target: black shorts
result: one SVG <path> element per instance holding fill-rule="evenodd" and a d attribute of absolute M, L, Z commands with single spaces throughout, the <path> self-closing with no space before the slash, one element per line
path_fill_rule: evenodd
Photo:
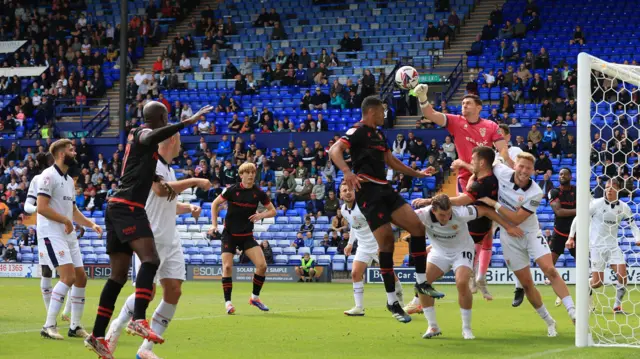
<path fill-rule="evenodd" d="M 482 242 L 486 235 L 486 234 L 490 232 L 492 227 L 492 221 L 486 217 L 482 217 L 469 222 L 468 223 L 468 229 L 471 236 L 475 244 Z"/>
<path fill-rule="evenodd" d="M 253 234 L 243 235 L 234 235 L 230 233 L 225 229 L 222 236 L 222 253 L 230 253 L 235 254 L 237 249 L 244 251 L 259 246 L 258 242 L 254 239 Z"/>
<path fill-rule="evenodd" d="M 566 242 L 568 241 L 568 236 L 560 235 L 555 229 L 551 237 L 550 246 L 550 250 L 554 253 L 558 255 L 562 255 L 564 253 L 565 249 Z M 574 247 L 568 250 L 574 258 L 576 253 Z"/>
<path fill-rule="evenodd" d="M 115 253 L 124 253 L 133 254 L 133 250 L 128 243 L 141 238 L 154 238 L 149 220 L 145 209 L 135 206 L 129 206 L 125 204 L 117 203 L 109 203 L 105 212 L 105 222 L 107 234 L 107 244 L 106 248 L 108 254 Z"/>
<path fill-rule="evenodd" d="M 391 186 L 365 182 L 361 184 L 361 188 L 356 193 L 356 201 L 360 210 L 366 219 L 372 232 L 384 225 L 391 222 L 391 214 L 398 209 L 407 203 L 399 194 L 395 192 Z"/>
<path fill-rule="evenodd" d="M 489 230 L 488 232 L 482 233 L 470 233 L 471 236 L 474 242 L 474 244 L 482 243 L 487 233 L 491 232 Z"/>

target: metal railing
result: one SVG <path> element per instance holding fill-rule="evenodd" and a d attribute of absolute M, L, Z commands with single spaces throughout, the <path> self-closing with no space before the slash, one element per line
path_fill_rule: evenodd
<path fill-rule="evenodd" d="M 380 89 L 380 98 L 385 102 L 389 97 L 393 95 L 394 88 L 395 84 L 395 74 L 398 69 L 402 66 L 402 62 L 398 61 L 393 69 L 390 74 L 388 74 Z"/>
<path fill-rule="evenodd" d="M 87 105 L 75 105 L 75 99 L 59 99 L 54 102 L 55 114 L 55 118 L 68 117 L 78 117 L 81 129 L 78 131 L 69 131 L 73 137 L 77 137 L 75 132 L 82 132 L 84 136 L 91 137 L 96 137 L 100 135 L 109 124 L 110 104 L 110 99 L 106 98 L 107 102 L 106 105 L 100 105 L 102 98 L 90 98 L 86 100 Z"/>
<path fill-rule="evenodd" d="M 446 79 L 445 82 L 448 84 L 444 91 L 439 94 L 439 98 L 438 103 L 443 100 L 448 102 L 455 93 L 460 85 L 464 79 L 464 70 L 463 57 L 461 56 L 459 61 L 451 73 Z"/>

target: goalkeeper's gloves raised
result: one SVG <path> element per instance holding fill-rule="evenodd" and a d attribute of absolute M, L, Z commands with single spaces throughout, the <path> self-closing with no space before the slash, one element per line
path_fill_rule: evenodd
<path fill-rule="evenodd" d="M 419 84 L 412 90 L 415 97 L 416 96 L 417 97 L 421 104 L 427 103 L 428 99 L 427 95 L 428 93 L 428 85 L 424 84 Z"/>

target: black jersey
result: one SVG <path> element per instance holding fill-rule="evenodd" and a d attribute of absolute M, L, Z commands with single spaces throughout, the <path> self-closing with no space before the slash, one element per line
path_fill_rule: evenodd
<path fill-rule="evenodd" d="M 386 138 L 382 131 L 364 125 L 361 121 L 351 128 L 346 133 L 340 140 L 350 148 L 353 170 L 355 174 L 374 183 L 381 184 L 387 184 L 386 175 L 386 170 L 385 155 L 389 148 Z"/>
<path fill-rule="evenodd" d="M 255 214 L 259 203 L 261 203 L 265 206 L 270 203 L 270 199 L 263 190 L 255 186 L 245 189 L 241 183 L 228 187 L 221 195 L 228 203 L 228 208 L 225 220 L 225 231 L 235 236 L 253 235 L 253 231 L 254 223 L 248 219 L 251 215 Z"/>
<path fill-rule="evenodd" d="M 558 200 L 562 209 L 576 209 L 576 186 L 570 185 L 566 188 L 561 187 L 550 190 L 548 194 L 548 198 L 550 204 Z M 554 231 L 563 236 L 568 237 L 573 220 L 576 216 L 561 217 L 556 215 L 554 221 Z"/>
<path fill-rule="evenodd" d="M 470 191 L 465 191 L 465 194 L 473 199 L 475 205 L 481 205 L 486 206 L 483 202 L 479 202 L 478 199 L 488 197 L 494 200 L 497 200 L 499 185 L 497 178 L 492 174 L 475 180 L 471 186 Z M 490 231 L 492 226 L 492 221 L 486 217 L 481 217 L 479 218 L 468 222 L 468 228 L 471 235 L 481 236 Z"/>
<path fill-rule="evenodd" d="M 144 131 L 150 131 L 152 130 L 142 127 L 130 130 L 127 140 L 124 157 L 122 163 L 122 171 L 119 185 L 113 196 L 115 198 L 140 205 L 144 207 L 151 189 L 157 165 L 158 157 L 158 144 L 146 145 L 139 142 L 140 136 Z"/>

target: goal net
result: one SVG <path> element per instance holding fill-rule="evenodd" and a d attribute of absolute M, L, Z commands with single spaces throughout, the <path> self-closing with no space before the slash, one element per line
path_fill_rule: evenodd
<path fill-rule="evenodd" d="M 622 221 L 601 220 L 599 224 L 617 234 L 606 246 L 600 247 L 602 240 L 597 234 L 590 232 L 590 217 L 589 204 L 591 198 L 607 197 L 606 182 L 613 177 L 621 186 L 615 192 L 616 199 L 628 205 L 635 220 L 640 220 L 640 191 L 637 178 L 640 178 L 640 166 L 637 155 L 640 126 L 638 112 L 640 77 L 640 67 L 610 63 L 581 52 L 578 58 L 577 91 L 577 212 L 576 302 L 577 307 L 576 336 L 576 345 L 580 347 L 591 345 L 600 346 L 621 346 L 640 347 L 640 246 L 636 245 L 631 221 L 626 220 L 627 215 L 614 210 Z M 598 272 L 598 268 L 603 268 L 604 285 L 593 289 L 590 296 L 592 271 Z M 620 306 L 624 313 L 614 313 L 615 306 Z M 615 271 L 611 269 L 611 264 L 624 263 L 617 266 Z M 613 249 L 611 244 L 617 240 L 618 249 Z"/>

